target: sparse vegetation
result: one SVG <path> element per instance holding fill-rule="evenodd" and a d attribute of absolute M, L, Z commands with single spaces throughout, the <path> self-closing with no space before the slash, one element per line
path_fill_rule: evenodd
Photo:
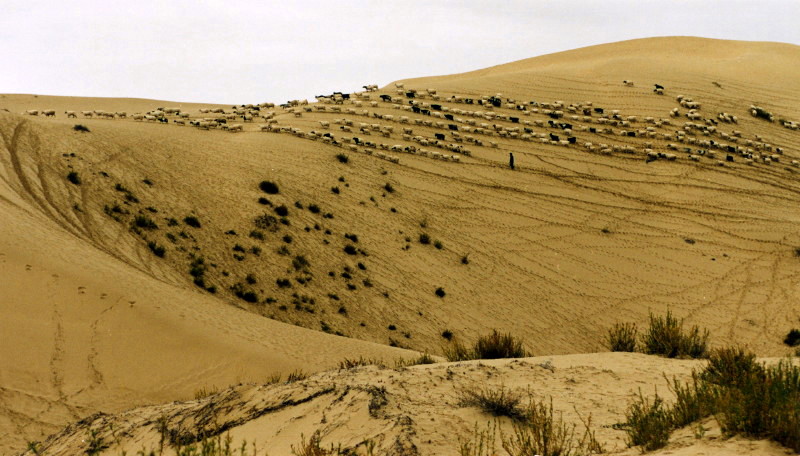
<path fill-rule="evenodd" d="M 308 205 L 308 209 L 311 213 L 318 214 L 320 211 L 319 205 L 311 203 L 313 204 Z"/>
<path fill-rule="evenodd" d="M 666 446 L 672 429 L 672 423 L 669 412 L 665 406 L 663 400 L 656 394 L 652 401 L 639 391 L 639 396 L 628 408 L 626 412 L 626 429 L 628 446 L 641 446 L 643 451 L 652 451 Z"/>
<path fill-rule="evenodd" d="M 441 241 L 437 240 L 435 241 L 434 242 L 434 247 L 441 250 L 443 247 L 443 245 Z"/>
<path fill-rule="evenodd" d="M 349 255 L 355 255 L 358 253 L 356 248 L 355 247 L 355 246 L 349 244 L 344 247 L 344 252 L 348 254 Z"/>
<path fill-rule="evenodd" d="M 419 241 L 421 244 L 426 245 L 430 244 L 431 240 L 429 235 L 425 233 L 421 233 L 419 236 Z"/>
<path fill-rule="evenodd" d="M 336 155 L 336 159 L 341 163 L 346 164 L 349 162 L 349 158 L 346 154 L 340 153 Z"/>
<path fill-rule="evenodd" d="M 159 228 L 156 223 L 146 215 L 141 214 L 134 217 L 132 224 L 132 226 L 139 228 L 150 230 L 155 230 Z"/>

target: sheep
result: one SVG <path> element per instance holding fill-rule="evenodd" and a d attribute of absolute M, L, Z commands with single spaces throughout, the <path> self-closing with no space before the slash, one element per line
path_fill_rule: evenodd
<path fill-rule="evenodd" d="M 42 113 L 41 114 L 47 117 L 55 117 L 56 113 L 55 110 L 44 110 L 40 112 Z"/>
<path fill-rule="evenodd" d="M 65 111 L 65 113 L 67 116 L 67 118 L 77 118 L 77 115 L 75 111 Z"/>
<path fill-rule="evenodd" d="M 93 117 L 94 113 L 93 111 L 81 111 L 81 113 L 85 118 L 89 118 Z"/>
<path fill-rule="evenodd" d="M 243 127 L 242 124 L 232 124 L 227 126 L 228 131 L 233 132 L 237 132 L 235 131 L 241 132 L 243 131 Z"/>
<path fill-rule="evenodd" d="M 624 80 L 623 83 L 626 87 L 632 87 L 634 86 L 634 82 L 629 80 Z"/>
<path fill-rule="evenodd" d="M 185 126 L 185 120 L 181 119 L 174 119 L 173 122 L 178 125 L 181 126 Z"/>

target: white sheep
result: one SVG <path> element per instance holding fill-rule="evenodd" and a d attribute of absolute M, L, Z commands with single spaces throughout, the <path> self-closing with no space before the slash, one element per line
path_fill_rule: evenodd
<path fill-rule="evenodd" d="M 67 116 L 67 118 L 77 118 L 77 115 L 75 111 L 65 111 L 65 113 Z"/>

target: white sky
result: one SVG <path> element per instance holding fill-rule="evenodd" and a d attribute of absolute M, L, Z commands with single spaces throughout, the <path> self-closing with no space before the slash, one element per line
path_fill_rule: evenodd
<path fill-rule="evenodd" d="M 333 91 L 351 92 L 373 82 L 382 86 L 396 79 L 463 72 L 535 56 L 591 45 L 643 37 L 684 35 L 743 40 L 800 43 L 800 0 L 424 0 L 326 1 L 318 0 L 244 1 L 168 0 L 0 0 L 0 93 L 31 93 L 57 95 L 131 97 L 233 104 L 308 98 Z"/>

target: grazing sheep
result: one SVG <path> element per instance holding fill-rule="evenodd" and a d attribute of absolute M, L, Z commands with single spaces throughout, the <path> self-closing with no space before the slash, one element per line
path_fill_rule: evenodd
<path fill-rule="evenodd" d="M 634 82 L 629 80 L 624 80 L 623 83 L 626 87 L 632 87 L 634 86 Z"/>
<path fill-rule="evenodd" d="M 67 116 L 67 118 L 77 118 L 77 115 L 75 111 L 65 111 L 65 113 Z"/>
<path fill-rule="evenodd" d="M 47 117 L 55 117 L 56 113 L 55 110 L 44 110 L 40 113 Z"/>

